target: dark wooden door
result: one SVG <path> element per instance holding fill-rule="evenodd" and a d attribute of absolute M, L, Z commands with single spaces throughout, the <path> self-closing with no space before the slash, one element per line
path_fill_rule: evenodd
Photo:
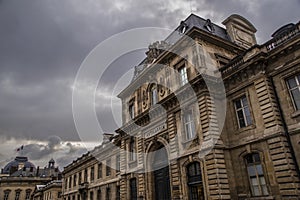
<path fill-rule="evenodd" d="M 155 193 L 155 199 L 158 200 L 171 200 L 170 182 L 169 171 L 169 166 L 164 167 L 155 171 L 154 170 L 154 175 Z"/>

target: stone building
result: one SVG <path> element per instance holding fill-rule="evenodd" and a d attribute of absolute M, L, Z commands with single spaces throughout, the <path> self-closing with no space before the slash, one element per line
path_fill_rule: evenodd
<path fill-rule="evenodd" d="M 300 34 L 300 23 L 286 25 L 275 31 L 270 40 L 260 45 L 256 43 L 255 28 L 249 21 L 238 15 L 232 15 L 223 22 L 225 28 L 192 14 L 188 18 L 181 22 L 174 32 L 162 42 L 156 42 L 149 46 L 147 56 L 135 69 L 133 80 L 119 95 L 122 101 L 122 117 L 123 123 L 112 140 L 113 147 L 100 147 L 95 149 L 101 159 L 93 157 L 91 153 L 86 154 L 65 168 L 64 177 L 64 196 L 66 200 L 89 199 L 102 199 L 95 196 L 100 187 L 100 197 L 108 199 L 193 199 L 300 199 L 299 173 L 300 151 Z M 120 160 L 120 169 L 105 179 L 91 179 L 93 170 L 99 165 L 106 164 L 109 157 L 113 160 Z M 79 183 L 76 178 L 82 173 L 87 181 Z M 116 196 L 107 195 L 107 189 Z"/>
<path fill-rule="evenodd" d="M 31 200 L 33 193 L 35 189 L 36 185 L 45 185 L 49 182 L 53 180 L 57 180 L 61 179 L 61 173 L 55 165 L 55 162 L 52 158 L 49 162 L 48 165 L 43 168 L 38 167 L 36 168 L 34 164 L 29 161 L 27 157 L 17 156 L 14 160 L 10 162 L 1 170 L 0 179 L 0 199 L 7 200 Z M 61 191 L 61 188 L 58 189 Z"/>
<path fill-rule="evenodd" d="M 61 200 L 62 198 L 62 180 L 54 180 L 49 182 L 45 185 L 36 185 L 35 189 L 32 195 L 32 200 Z"/>
<path fill-rule="evenodd" d="M 106 134 L 106 139 L 102 144 L 91 151 L 83 155 L 64 168 L 63 175 L 63 197 L 65 200 L 104 199 L 120 199 L 120 163 L 119 148 L 117 148 L 119 141 L 118 143 L 117 137 L 111 142 L 108 140 L 114 136 L 110 134 Z"/>

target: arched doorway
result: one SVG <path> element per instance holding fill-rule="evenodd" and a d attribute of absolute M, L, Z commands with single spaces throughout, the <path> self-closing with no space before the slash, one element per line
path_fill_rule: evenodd
<path fill-rule="evenodd" d="M 164 146 L 161 144 L 154 153 L 152 165 L 153 173 L 153 197 L 157 200 L 171 200 L 170 178 L 169 174 L 169 170 L 168 155 L 166 150 Z"/>

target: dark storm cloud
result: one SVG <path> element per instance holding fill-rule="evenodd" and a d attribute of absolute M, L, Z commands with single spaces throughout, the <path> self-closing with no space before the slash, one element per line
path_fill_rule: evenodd
<path fill-rule="evenodd" d="M 191 9 L 196 14 L 220 24 L 227 17 L 233 13 L 240 14 L 250 20 L 258 30 L 257 37 L 260 43 L 265 42 L 276 29 L 287 23 L 298 21 L 299 0 L 292 0 L 284 2 L 278 0 L 252 1 L 237 1 L 233 0 L 223 1 L 186 0 L 146 1 L 133 0 L 129 1 L 115 0 L 63 0 L 29 0 L 25 1 L 13 0 L 1 0 L 0 5 L 0 111 L 0 135 L 4 135 L 17 138 L 27 138 L 43 140 L 50 135 L 58 135 L 64 140 L 78 140 L 72 116 L 72 85 L 79 66 L 88 53 L 100 42 L 112 35 L 131 28 L 153 26 L 175 28 L 179 22 L 188 16 Z M 137 59 L 130 55 L 121 62 L 122 66 L 118 66 L 120 62 L 115 62 L 105 78 L 101 79 L 99 91 L 110 91 L 116 80 L 110 77 L 118 77 L 122 75 L 120 67 L 125 71 L 141 60 L 143 54 L 139 54 Z M 108 100 L 100 96 L 98 112 L 99 118 L 105 126 L 105 131 L 113 131 L 117 125 L 112 120 L 110 107 L 104 104 Z"/>

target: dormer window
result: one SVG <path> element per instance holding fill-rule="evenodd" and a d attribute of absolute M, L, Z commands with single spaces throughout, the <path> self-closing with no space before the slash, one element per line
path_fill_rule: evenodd
<path fill-rule="evenodd" d="M 184 34 L 186 31 L 188 27 L 188 25 L 183 21 L 181 21 L 179 31 L 181 34 Z"/>
<path fill-rule="evenodd" d="M 204 26 L 209 32 L 213 33 L 215 30 L 212 23 L 211 23 L 210 19 L 207 19 L 207 20 Z"/>

